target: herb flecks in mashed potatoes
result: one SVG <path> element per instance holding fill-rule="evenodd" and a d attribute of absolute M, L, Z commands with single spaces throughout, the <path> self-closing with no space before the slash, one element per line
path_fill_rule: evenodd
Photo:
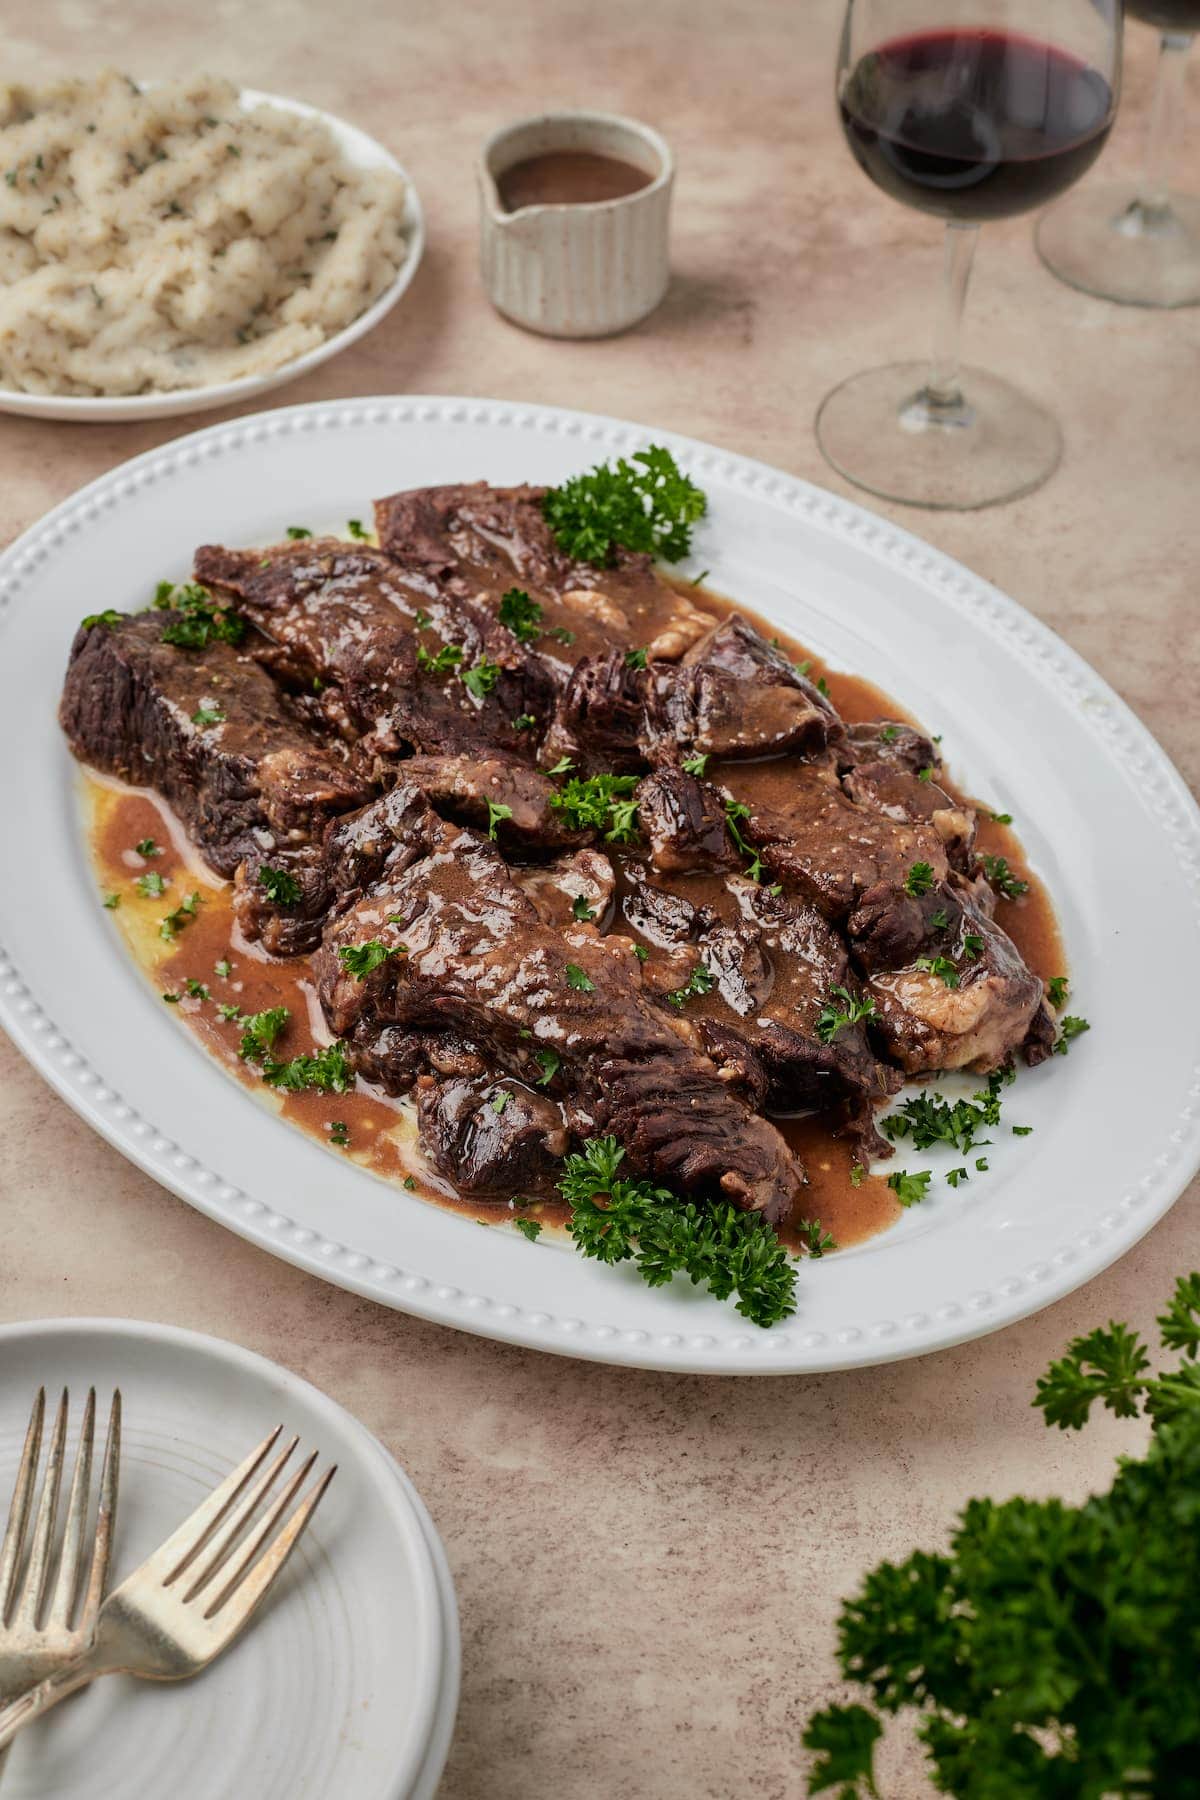
<path fill-rule="evenodd" d="M 391 168 L 358 169 L 347 162 L 324 123 L 265 106 L 244 110 L 231 83 L 205 76 L 167 82 L 143 92 L 124 76 L 111 72 L 35 91 L 17 86 L 0 87 L 0 383 L 32 394 L 124 395 L 209 385 L 278 369 L 348 325 L 379 297 L 406 256 L 403 179 Z"/>

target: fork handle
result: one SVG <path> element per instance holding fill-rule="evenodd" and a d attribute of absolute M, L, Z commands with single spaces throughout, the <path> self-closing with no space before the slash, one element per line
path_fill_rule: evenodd
<path fill-rule="evenodd" d="M 85 1658 L 54 1672 L 36 1686 L 0 1709 L 0 1769 L 3 1765 L 7 1747 L 20 1730 L 74 1692 L 87 1685 L 98 1676 L 107 1672 L 104 1666 L 97 1666 Z"/>

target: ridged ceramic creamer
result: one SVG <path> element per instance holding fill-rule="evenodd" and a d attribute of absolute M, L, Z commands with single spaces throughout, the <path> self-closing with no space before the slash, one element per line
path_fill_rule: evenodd
<path fill-rule="evenodd" d="M 482 277 L 491 301 L 502 314 L 527 329 L 562 338 L 602 337 L 625 330 L 649 314 L 663 298 L 669 279 L 669 217 L 674 167 L 669 147 L 659 133 L 636 121 L 604 112 L 567 111 L 531 117 L 499 130 L 486 141 L 479 163 Z M 651 176 L 649 184 L 621 198 L 599 202 L 532 205 L 509 212 L 502 205 L 497 183 L 506 171 L 528 158 L 564 150 L 616 157 Z"/>

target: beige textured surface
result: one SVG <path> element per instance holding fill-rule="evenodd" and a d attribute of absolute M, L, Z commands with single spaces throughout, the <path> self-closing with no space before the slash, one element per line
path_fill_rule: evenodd
<path fill-rule="evenodd" d="M 798 1735 L 808 1708 L 833 1693 L 832 1626 L 838 1600 L 876 1558 L 940 1540 L 957 1506 L 973 1491 L 1081 1494 L 1107 1481 L 1114 1449 L 1136 1442 L 1136 1428 L 1100 1423 L 1080 1440 L 1049 1436 L 1027 1404 L 1036 1375 L 1072 1332 L 1116 1315 L 1146 1326 L 1175 1273 L 1196 1263 L 1197 1189 L 1117 1268 L 1041 1317 L 961 1350 L 870 1374 L 752 1383 L 621 1373 L 489 1345 L 365 1304 L 268 1259 L 159 1190 L 80 1124 L 7 1047 L 0 1044 L 0 1318 L 89 1313 L 154 1317 L 226 1336 L 285 1361 L 353 1409 L 411 1470 L 446 1539 L 462 1602 L 465 1666 L 460 1724 L 443 1791 L 452 1800 L 781 1797 L 803 1792 Z M 39 77 L 113 61 L 146 76 L 205 66 L 342 111 L 395 147 L 428 203 L 431 250 L 407 302 L 373 337 L 308 381 L 280 392 L 280 403 L 351 393 L 426 390 L 591 406 L 709 438 L 829 485 L 809 424 L 823 391 L 850 370 L 920 348 L 938 267 L 937 228 L 877 195 L 850 164 L 831 112 L 836 0 L 542 0 L 373 0 L 349 9 L 314 0 L 217 0 L 207 6 L 48 0 L 5 21 L 5 75 Z M 1200 776 L 1200 651 L 1195 626 L 1198 312 L 1162 318 L 1110 308 L 1057 286 L 1037 265 L 1026 220 L 984 234 L 968 349 L 1048 397 L 1065 422 L 1067 462 L 1049 487 L 1014 507 L 968 518 L 894 515 L 1005 588 L 1058 628 L 1130 701 L 1195 784 Z M 554 101 L 616 107 L 642 115 L 669 135 L 679 159 L 673 290 L 656 318 L 624 340 L 590 345 L 542 342 L 502 323 L 483 302 L 475 274 L 472 155 L 488 128 Z M 45 426 L 0 421 L 0 530 L 6 538 L 95 473 L 190 426 Z M 1147 91 L 1152 35 L 1131 27 L 1125 116 L 1109 159 L 1130 160 Z M 892 1800 L 925 1794 L 916 1759 L 900 1753 L 885 1785 Z M 1200 189 L 1200 133 L 1193 129 L 1184 161 Z"/>

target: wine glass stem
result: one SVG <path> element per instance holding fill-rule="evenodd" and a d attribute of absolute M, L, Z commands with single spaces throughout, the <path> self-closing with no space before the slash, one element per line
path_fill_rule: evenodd
<path fill-rule="evenodd" d="M 1176 125 L 1183 107 L 1186 58 L 1192 42 L 1192 33 L 1166 32 L 1162 36 L 1148 130 L 1145 172 L 1142 185 L 1141 204 L 1148 212 L 1165 213 L 1169 206 L 1168 184 L 1170 171 L 1170 159 L 1176 133 Z"/>
<path fill-rule="evenodd" d="M 928 399 L 936 406 L 948 409 L 963 407 L 963 400 L 959 385 L 960 343 L 963 312 L 978 236 L 978 224 L 949 222 L 946 229 L 941 302 L 935 320 L 933 347 L 928 384 Z"/>

